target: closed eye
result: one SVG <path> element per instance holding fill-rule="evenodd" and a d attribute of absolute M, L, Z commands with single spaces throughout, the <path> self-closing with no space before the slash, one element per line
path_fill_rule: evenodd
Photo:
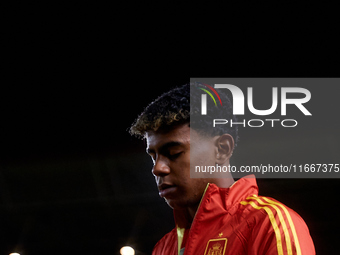
<path fill-rule="evenodd" d="M 178 158 L 183 152 L 178 152 L 180 153 L 170 154 L 169 153 L 168 157 L 170 160 L 174 160 Z"/>

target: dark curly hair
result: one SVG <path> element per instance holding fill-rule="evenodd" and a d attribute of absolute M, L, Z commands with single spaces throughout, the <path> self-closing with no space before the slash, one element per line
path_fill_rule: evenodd
<path fill-rule="evenodd" d="M 130 129 L 130 134 L 138 136 L 143 138 L 148 131 L 154 131 L 166 129 L 182 123 L 189 123 L 190 127 L 204 135 L 215 136 L 227 133 L 233 136 L 236 146 L 238 139 L 238 130 L 237 125 L 230 126 L 228 125 L 217 125 L 213 128 L 213 119 L 224 119 L 237 121 L 236 117 L 232 114 L 232 103 L 230 99 L 230 95 L 227 90 L 217 90 L 223 103 L 223 106 L 220 105 L 216 106 L 212 99 L 208 96 L 207 105 L 207 115 L 201 115 L 201 95 L 203 92 L 198 88 L 206 88 L 202 83 L 196 82 L 194 83 L 186 84 L 180 87 L 177 87 L 163 94 L 147 106 L 145 109 L 134 122 Z"/>

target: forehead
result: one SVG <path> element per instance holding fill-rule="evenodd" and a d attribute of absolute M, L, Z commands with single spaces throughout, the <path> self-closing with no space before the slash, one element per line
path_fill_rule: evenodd
<path fill-rule="evenodd" d="M 158 147 L 166 143 L 171 142 L 179 142 L 185 144 L 186 142 L 186 144 L 190 143 L 190 128 L 188 124 L 184 124 L 182 125 L 174 126 L 174 127 L 168 130 L 164 131 L 150 131 L 146 133 L 146 139 L 148 148 L 153 147 Z"/>

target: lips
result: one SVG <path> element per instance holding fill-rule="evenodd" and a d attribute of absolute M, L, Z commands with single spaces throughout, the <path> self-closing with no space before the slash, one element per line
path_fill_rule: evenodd
<path fill-rule="evenodd" d="M 174 185 L 164 183 L 158 186 L 159 192 L 160 197 L 167 197 L 169 196 L 176 191 L 177 187 Z"/>

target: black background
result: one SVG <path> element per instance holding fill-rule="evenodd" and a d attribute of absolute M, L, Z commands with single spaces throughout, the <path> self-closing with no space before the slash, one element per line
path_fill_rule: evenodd
<path fill-rule="evenodd" d="M 129 136 L 127 130 L 136 117 L 151 100 L 172 87 L 187 83 L 190 77 L 305 77 L 334 76 L 337 69 L 333 66 L 321 71 L 317 62 L 306 60 L 310 53 L 303 44 L 298 49 L 304 57 L 287 57 L 285 53 L 275 49 L 266 56 L 253 47 L 249 48 L 246 42 L 238 42 L 245 57 L 235 54 L 234 61 L 230 61 L 231 53 L 226 52 L 212 53 L 204 44 L 193 46 L 186 36 L 170 36 L 166 33 L 151 40 L 150 36 L 160 29 L 151 27 L 155 21 L 142 25 L 122 26 L 127 20 L 116 18 L 115 13 L 87 12 L 79 11 L 76 6 L 68 13 L 50 11 L 50 6 L 42 13 L 38 7 L 30 11 L 27 19 L 20 16 L 27 8 L 19 5 L 7 21 L 9 30 L 5 41 L 1 90 L 0 236 L 0 254 L 7 254 L 16 251 L 23 255 L 42 254 L 119 254 L 119 249 L 126 244 L 136 248 L 136 254 L 150 254 L 155 242 L 173 227 L 172 210 L 157 196 L 157 190 L 150 172 L 151 162 L 145 154 L 143 142 Z M 260 193 L 277 199 L 296 210 L 307 222 L 318 253 L 337 254 L 338 229 L 340 225 L 337 202 L 339 179 L 277 179 L 263 180 L 259 179 Z M 276 143 L 267 136 L 247 132 L 242 134 L 237 159 L 256 157 L 247 151 L 255 142 L 264 150 Z M 318 99 L 321 88 L 316 94 L 312 93 L 313 108 L 328 106 L 334 119 L 338 117 L 337 89 L 332 94 L 332 100 Z M 331 119 L 318 120 L 318 124 L 325 123 L 315 133 L 306 131 L 308 139 L 314 136 L 319 139 L 328 134 L 335 134 L 338 129 Z M 314 142 L 315 150 L 339 153 L 338 140 L 318 147 Z M 320 53 L 324 64 L 329 58 Z M 279 162 L 282 154 L 278 153 L 274 161 Z M 308 141 L 302 148 L 311 150 Z"/>

